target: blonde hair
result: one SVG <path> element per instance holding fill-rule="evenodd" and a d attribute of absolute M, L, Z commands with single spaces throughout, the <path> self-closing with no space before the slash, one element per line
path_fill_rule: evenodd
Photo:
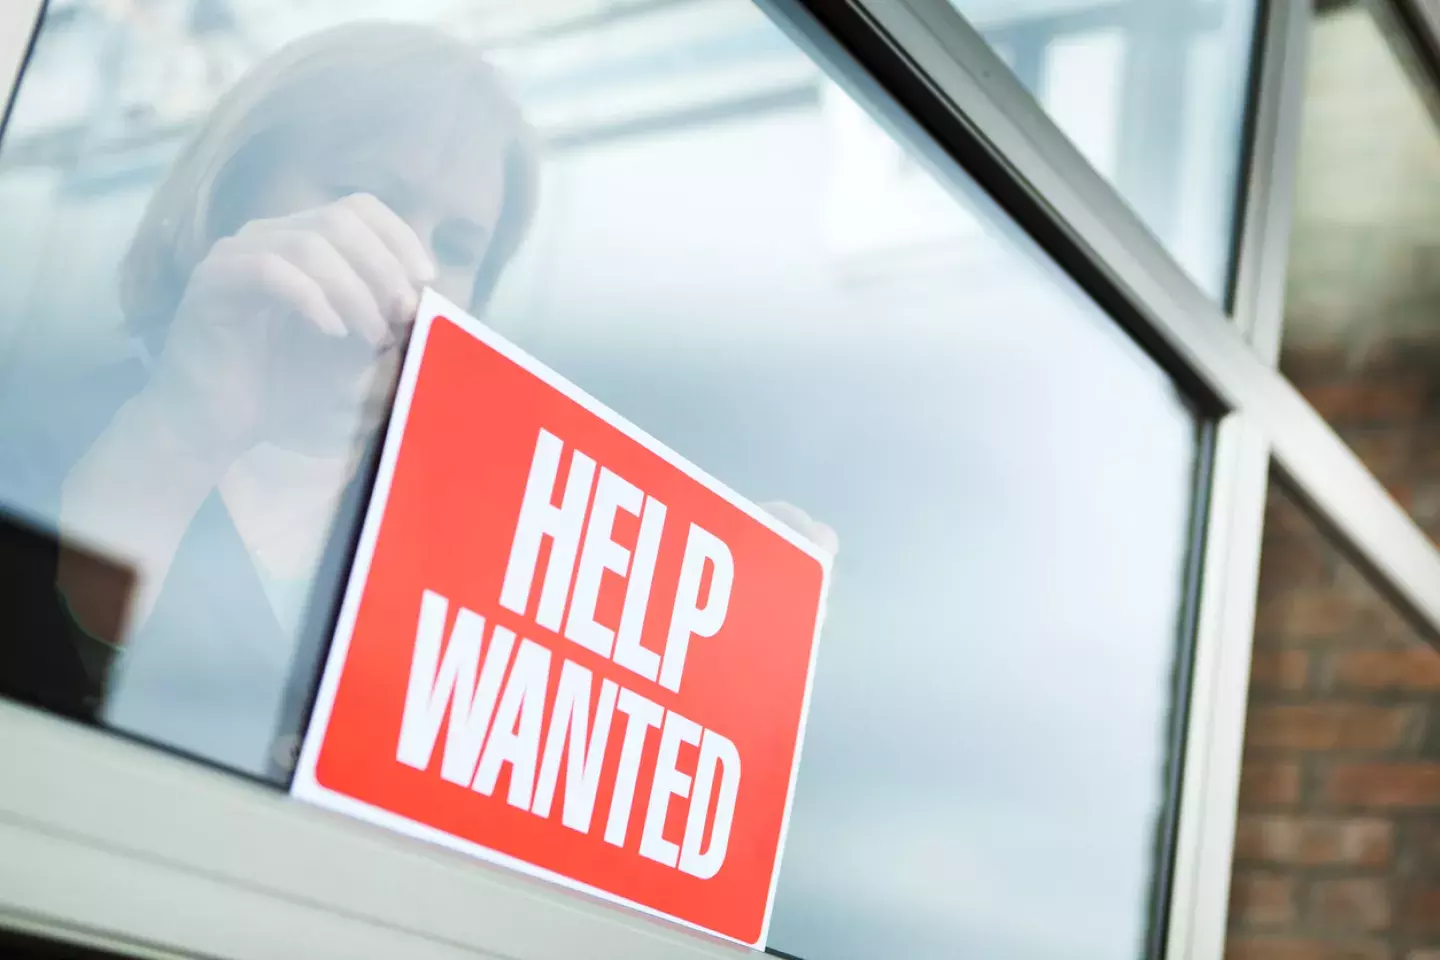
<path fill-rule="evenodd" d="M 503 155 L 506 182 L 501 210 L 471 295 L 472 312 L 481 308 L 526 232 L 535 202 L 537 164 L 531 132 L 494 71 L 475 47 L 435 29 L 414 24 L 366 22 L 332 28 L 295 41 L 255 67 L 221 98 L 151 198 L 121 267 L 120 300 L 127 324 L 154 350 L 159 349 L 191 273 L 216 241 L 244 225 L 255 184 L 262 184 L 284 165 L 387 143 L 447 110 L 456 123 L 479 133 Z"/>

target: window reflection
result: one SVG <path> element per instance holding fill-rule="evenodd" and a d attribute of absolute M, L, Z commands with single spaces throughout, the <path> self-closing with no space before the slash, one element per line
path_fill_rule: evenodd
<path fill-rule="evenodd" d="M 162 372 L 199 263 L 269 242 L 335 261 L 295 235 L 321 233 L 331 248 L 365 236 L 394 284 L 350 286 L 347 305 L 286 329 L 264 397 L 285 400 L 285 417 L 235 404 L 163 403 L 181 435 L 208 450 L 259 424 L 287 431 L 222 490 L 195 562 L 170 564 L 172 642 L 125 641 L 105 720 L 220 762 L 283 779 L 363 492 L 369 436 L 382 416 L 405 294 L 429 273 L 514 341 L 755 502 L 787 501 L 833 528 L 841 543 L 770 944 L 801 956 L 1132 954 L 1142 948 L 1166 814 L 1183 575 L 1196 463 L 1198 418 L 1162 372 L 876 91 L 807 59 L 759 10 L 737 0 L 451 3 L 130 0 L 53 3 L 0 155 L 0 328 L 0 502 L 40 523 L 111 529 L 116 553 L 132 561 L 157 516 L 92 494 L 90 514 L 66 514 L 74 479 L 132 391 Z M 155 199 L 237 95 L 294 49 L 362 28 L 341 23 L 378 14 L 416 19 L 396 35 L 464 47 L 460 83 L 430 79 L 434 56 L 391 93 L 383 70 L 347 81 L 302 142 L 355 130 L 376 140 L 361 151 L 321 141 L 293 170 L 218 192 L 237 243 L 200 243 L 179 284 L 152 283 L 170 326 L 134 326 L 125 285 L 135 238 L 174 228 Z M 232 350 L 214 347 L 179 385 L 200 395 L 231 388 Z M 1058 50 L 1059 76 L 1103 62 L 1118 42 L 1105 33 Z M 1116 125 L 1088 115 L 1085 137 L 1122 157 Z M 110 448 L 136 470 L 157 463 L 133 437 Z M 515 106 L 512 116 L 474 57 L 496 69 Z M 303 597 L 261 576 L 300 569 Z M 353 374 L 347 394 L 324 374 L 342 360 Z M 153 494 L 175 480 L 169 471 L 130 489 Z M 526 234 L 511 261 L 487 259 Z M 253 617 L 274 624 L 258 644 Z M 229 315 L 217 297 L 203 319 Z"/>
<path fill-rule="evenodd" d="M 1110 182 L 1187 271 L 1213 297 L 1224 298 L 1228 284 L 1257 2 L 1246 0 L 950 0 L 983 35 L 1090 164 Z"/>
<path fill-rule="evenodd" d="M 530 222 L 538 162 L 531 133 L 512 97 L 477 47 L 431 26 L 371 22 L 324 27 L 283 45 L 232 77 L 235 51 L 258 52 L 243 17 L 215 0 L 69 10 L 101 36 L 98 78 L 76 144 L 22 93 L 5 154 L 7 171 L 53 178 L 43 218 L 51 246 L 23 306 L 6 315 L 20 350 L 4 385 L 9 502 L 60 533 L 49 593 L 56 644 L 112 653 L 98 715 L 114 726 L 256 774 L 283 774 L 337 591 L 408 329 L 424 285 L 480 311 Z M 87 269 L 85 259 L 57 255 L 82 225 L 103 251 L 105 284 L 81 283 L 87 299 L 58 303 L 47 268 Z M 114 616 L 108 570 L 70 542 L 87 543 L 134 575 L 124 621 Z M 75 37 L 63 29 L 42 39 L 36 88 L 44 92 L 46 57 Z M 169 155 L 126 176 L 106 167 L 135 159 L 163 143 Z M 158 64 L 134 57 L 177 31 L 185 38 Z M 94 233 L 120 202 L 135 211 L 129 224 Z M 65 58 L 61 74 L 93 61 Z"/>
<path fill-rule="evenodd" d="M 1406 40 L 1373 7 L 1356 3 L 1327 3 L 1314 14 L 1297 168 L 1294 222 L 1286 280 L 1285 323 L 1279 361 L 1282 370 L 1432 538 L 1440 535 L 1440 461 L 1433 452 L 1440 425 L 1434 398 L 1440 375 L 1440 171 L 1440 98 L 1427 74 L 1407 69 Z"/>
<path fill-rule="evenodd" d="M 1282 487 L 1274 483 L 1266 508 L 1236 829 L 1226 955 L 1253 960 L 1284 956 L 1296 944 L 1338 944 L 1355 956 L 1423 957 L 1440 932 L 1440 787 L 1437 776 L 1440 658 L 1432 637 L 1421 636 Z"/>

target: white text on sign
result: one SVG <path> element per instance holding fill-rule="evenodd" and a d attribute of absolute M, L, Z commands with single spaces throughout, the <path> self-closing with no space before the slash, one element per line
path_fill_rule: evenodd
<path fill-rule="evenodd" d="M 507 803 L 540 817 L 551 818 L 564 764 L 561 823 L 587 835 L 602 822 L 604 841 L 623 848 L 629 835 L 639 772 L 654 729 L 659 731 L 655 771 L 641 821 L 639 854 L 706 880 L 723 866 L 738 794 L 742 762 L 732 741 L 610 679 L 601 679 L 597 696 L 594 672 L 562 656 L 555 696 L 545 703 L 554 665 L 551 649 L 492 622 L 470 609 L 460 608 L 451 620 L 449 600 L 427 589 L 422 596 L 396 758 L 415 769 L 429 769 L 448 707 L 449 718 L 440 766 L 442 779 L 491 796 L 506 765 L 510 771 Z M 672 601 L 663 649 L 651 650 L 641 643 L 666 516 L 665 505 L 578 450 L 573 450 L 563 491 L 555 498 L 564 443 L 542 428 L 534 451 L 498 604 L 515 615 L 528 616 L 543 540 L 551 541 L 533 622 L 671 691 L 679 692 L 692 637 L 713 638 L 723 625 L 735 572 L 731 552 L 724 542 L 695 523 L 690 524 Z M 596 621 L 596 608 L 606 571 L 627 581 L 620 616 L 614 628 Z M 623 715 L 617 771 L 610 785 L 608 809 L 596 817 L 602 770 L 617 713 Z M 679 843 L 663 836 L 669 807 L 675 799 L 690 801 Z M 633 550 L 614 541 L 614 523 L 621 509 L 640 520 Z M 684 744 L 699 748 L 694 775 L 679 770 L 679 750 Z M 701 598 L 707 566 L 710 587 Z"/>

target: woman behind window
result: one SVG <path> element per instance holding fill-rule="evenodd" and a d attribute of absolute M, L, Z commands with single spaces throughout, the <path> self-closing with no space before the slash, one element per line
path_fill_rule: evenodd
<path fill-rule="evenodd" d="M 62 550 L 58 567 L 59 605 L 93 682 L 106 686 L 100 717 L 113 726 L 261 776 L 286 769 L 363 501 L 368 455 L 386 415 L 420 290 L 427 284 L 479 313 L 525 231 L 534 202 L 535 161 L 526 125 L 489 66 L 473 48 L 434 29 L 402 24 L 354 24 L 303 38 L 256 67 L 222 98 L 152 198 L 122 268 L 121 297 L 126 323 L 147 349 L 148 370 L 113 397 L 113 417 L 64 478 L 60 492 L 60 534 L 125 562 L 135 583 L 123 625 L 115 618 L 112 591 L 88 552 Z"/>

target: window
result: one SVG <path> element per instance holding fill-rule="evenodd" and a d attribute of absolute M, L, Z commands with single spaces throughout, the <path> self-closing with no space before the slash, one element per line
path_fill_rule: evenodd
<path fill-rule="evenodd" d="M 1184 589 L 1206 425 L 1165 374 L 878 91 L 834 50 L 803 51 L 757 9 L 737 0 L 618 4 L 593 17 L 560 2 L 406 6 L 414 24 L 373 28 L 348 3 L 202 2 L 123 7 L 78 1 L 51 4 L 0 150 L 0 354 L 0 493 L 27 564 L 31 664 L 6 689 L 212 762 L 283 784 L 335 606 L 412 290 L 427 281 L 474 308 L 494 327 L 740 493 L 838 541 L 839 556 L 769 945 L 807 959 L 937 954 L 1141 953 L 1153 922 L 1152 889 L 1165 867 L 1188 624 Z"/>
<path fill-rule="evenodd" d="M 990 42 L 1047 113 L 1097 171 L 1109 181 L 1200 286 L 1217 299 L 1224 299 L 1230 279 L 1257 3 L 1252 0 L 1022 0 L 950 0 Z"/>
<path fill-rule="evenodd" d="M 1434 537 L 1440 517 L 1440 462 L 1433 453 L 1438 427 L 1434 390 L 1440 382 L 1440 293 L 1435 266 L 1440 260 L 1440 140 L 1431 80 L 1406 68 L 1404 40 L 1388 31 L 1367 6 L 1330 3 L 1314 15 L 1297 174 L 1295 217 L 1288 272 L 1280 368 L 1420 524 Z"/>
<path fill-rule="evenodd" d="M 1420 956 L 1440 942 L 1440 769 L 1435 762 L 1440 653 L 1423 641 L 1345 556 L 1334 548 L 1284 490 L 1274 488 L 1266 511 L 1258 608 L 1236 838 L 1229 953 L 1244 958 L 1274 957 L 1296 949 L 1336 949 L 1352 956 Z"/>

